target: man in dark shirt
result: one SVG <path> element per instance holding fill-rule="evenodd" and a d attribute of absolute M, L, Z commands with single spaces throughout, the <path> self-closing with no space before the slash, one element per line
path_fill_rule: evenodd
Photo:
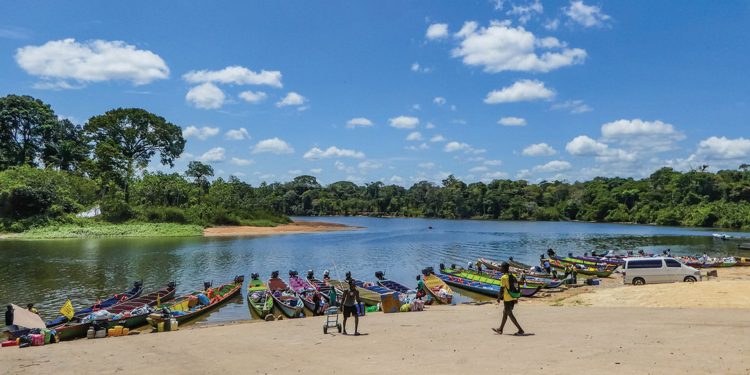
<path fill-rule="evenodd" d="M 343 334 L 347 336 L 346 327 L 346 323 L 349 316 L 353 314 L 355 321 L 355 331 L 354 335 L 356 336 L 360 335 L 358 331 L 358 316 L 356 306 L 355 304 L 361 303 L 359 293 L 355 285 L 354 280 L 350 279 L 349 282 L 349 288 L 343 291 L 342 301 L 343 311 Z"/>

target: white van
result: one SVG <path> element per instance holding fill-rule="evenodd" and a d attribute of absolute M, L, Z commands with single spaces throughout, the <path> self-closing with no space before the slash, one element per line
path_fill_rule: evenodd
<path fill-rule="evenodd" d="M 637 257 L 635 258 L 627 258 L 623 267 L 623 278 L 625 284 L 641 285 L 650 283 L 693 282 L 701 280 L 700 271 L 684 264 L 675 259 L 668 257 Z"/>

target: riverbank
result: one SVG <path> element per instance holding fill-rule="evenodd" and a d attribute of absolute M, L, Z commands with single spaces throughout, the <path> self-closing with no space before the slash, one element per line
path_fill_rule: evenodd
<path fill-rule="evenodd" d="M 500 310 L 499 305 L 467 306 L 434 306 L 421 313 L 371 314 L 361 319 L 361 330 L 365 335 L 357 337 L 322 333 L 323 317 L 272 322 L 249 323 L 182 329 L 176 332 L 94 340 L 83 340 L 29 349 L 0 348 L 0 359 L 8 374 L 136 373 L 141 374 L 175 373 L 188 374 L 223 373 L 250 373 L 285 374 L 289 373 L 370 374 L 387 372 L 410 373 L 462 373 L 493 374 L 500 372 L 533 373 L 642 373 L 663 374 L 686 373 L 747 373 L 750 363 L 745 346 L 736 344 L 747 341 L 750 328 L 747 310 L 729 309 L 678 309 L 534 306 L 521 303 L 516 310 L 517 317 L 532 337 L 512 337 L 514 329 L 508 326 L 505 335 L 497 335 L 489 329 L 498 325 Z M 302 350 L 304 355 L 294 355 L 294 350 Z"/>
<path fill-rule="evenodd" d="M 387 371 L 409 373 L 425 372 L 438 374 L 462 372 L 483 373 L 512 372 L 535 373 L 707 373 L 740 374 L 750 372 L 750 361 L 745 346 L 750 330 L 750 268 L 719 270 L 719 277 L 700 282 L 637 286 L 623 285 L 619 275 L 607 280 L 603 285 L 572 288 L 556 296 L 522 299 L 515 311 L 521 325 L 533 336 L 513 337 L 514 328 L 509 321 L 505 335 L 497 335 L 489 329 L 498 325 L 501 306 L 493 303 L 446 306 L 428 306 L 425 312 L 389 314 L 373 313 L 361 319 L 361 337 L 322 333 L 323 317 L 266 322 L 250 321 L 213 325 L 187 325 L 174 332 L 92 340 L 82 340 L 26 349 L 0 348 L 0 362 L 6 363 L 7 374 L 80 373 L 107 373 L 116 372 L 150 374 L 172 372 L 192 374 L 213 373 L 355 373 L 372 374 Z M 290 355 L 292 348 L 304 348 L 304 355 Z"/>
<path fill-rule="evenodd" d="M 208 237 L 235 236 L 264 236 L 282 234 L 295 234 L 340 231 L 347 231 L 360 229 L 363 227 L 358 227 L 335 223 L 311 221 L 300 221 L 287 224 L 282 224 L 272 227 L 238 226 L 211 227 L 203 230 L 203 236 Z"/>

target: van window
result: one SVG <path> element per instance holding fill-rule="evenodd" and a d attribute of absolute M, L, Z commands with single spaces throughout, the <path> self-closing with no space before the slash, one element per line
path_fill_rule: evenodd
<path fill-rule="evenodd" d="M 665 264 L 666 262 L 667 267 L 672 267 L 679 268 L 681 267 L 681 263 L 673 259 L 665 259 Z"/>
<path fill-rule="evenodd" d="M 653 268 L 662 268 L 662 259 L 656 259 L 654 260 L 633 260 L 628 262 L 627 268 L 630 269 Z"/>

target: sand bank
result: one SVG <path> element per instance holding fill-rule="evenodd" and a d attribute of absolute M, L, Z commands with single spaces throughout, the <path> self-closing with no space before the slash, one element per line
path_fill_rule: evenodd
<path fill-rule="evenodd" d="M 213 227 L 204 229 L 203 234 L 205 237 L 226 236 L 261 236 L 283 234 L 293 234 L 321 232 L 342 231 L 361 229 L 361 228 L 342 224 L 326 222 L 301 221 L 288 224 L 284 224 L 273 227 L 232 226 Z"/>
<path fill-rule="evenodd" d="M 92 340 L 83 340 L 29 349 L 0 348 L 0 360 L 4 373 L 15 374 L 125 373 L 150 374 L 178 373 L 183 374 L 219 373 L 224 374 L 276 374 L 299 373 L 332 374 L 419 373 L 442 374 L 469 373 L 481 374 L 514 373 L 650 373 L 655 374 L 696 373 L 747 373 L 750 369 L 750 357 L 747 344 L 750 333 L 750 319 L 747 309 L 672 309 L 584 307 L 559 307 L 522 304 L 517 305 L 517 316 L 527 331 L 536 334 L 528 337 L 498 336 L 489 329 L 498 325 L 500 307 L 496 305 L 470 306 L 465 305 L 431 307 L 425 312 L 390 314 L 371 314 L 361 320 L 361 331 L 367 335 L 356 337 L 322 333 L 322 317 L 184 329 L 174 332 Z M 508 326 L 507 333 L 515 331 Z"/>

